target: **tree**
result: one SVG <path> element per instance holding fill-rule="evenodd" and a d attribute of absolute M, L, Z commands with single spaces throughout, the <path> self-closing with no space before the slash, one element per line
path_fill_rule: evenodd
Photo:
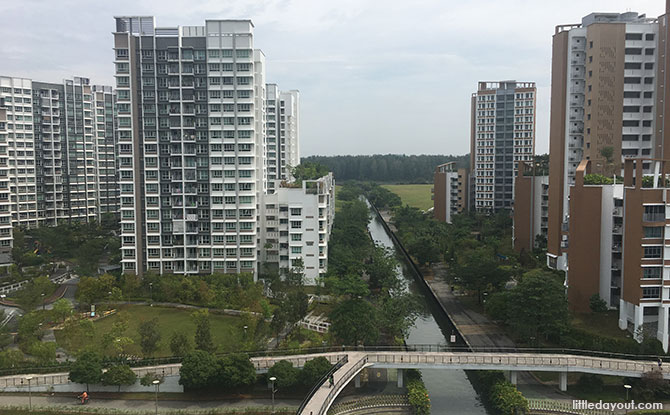
<path fill-rule="evenodd" d="M 300 370 L 294 367 L 291 362 L 284 360 L 280 360 L 273 365 L 268 371 L 267 376 L 270 377 L 276 377 L 276 384 L 279 389 L 287 390 L 297 385 L 299 381 Z"/>
<path fill-rule="evenodd" d="M 180 370 L 180 375 L 179 384 L 184 386 L 187 389 L 201 389 L 206 387 L 213 383 L 216 378 L 218 367 L 217 360 L 211 353 L 201 350 L 195 350 L 184 358 Z"/>
<path fill-rule="evenodd" d="M 55 320 L 58 322 L 62 322 L 72 315 L 73 308 L 70 302 L 63 298 L 56 301 L 53 305 L 52 312 Z"/>
<path fill-rule="evenodd" d="M 525 274 L 515 288 L 509 292 L 508 313 L 509 323 L 519 335 L 525 338 L 543 336 L 548 339 L 552 335 L 558 335 L 564 332 L 569 326 L 570 319 L 564 286 L 553 274 L 542 271 L 532 271 Z"/>
<path fill-rule="evenodd" d="M 180 357 L 185 356 L 190 353 L 193 349 L 193 345 L 187 335 L 181 332 L 174 332 L 170 339 L 170 349 L 173 356 L 178 356 Z"/>
<path fill-rule="evenodd" d="M 326 286 L 333 294 L 340 296 L 347 296 L 350 298 L 367 297 L 369 294 L 368 284 L 359 275 L 347 273 L 342 276 L 332 275 L 326 278 Z"/>
<path fill-rule="evenodd" d="M 69 380 L 75 383 L 86 384 L 87 392 L 89 388 L 89 384 L 96 384 L 100 382 L 102 374 L 102 368 L 101 358 L 97 353 L 90 351 L 85 351 L 78 356 L 76 361 L 71 366 L 69 374 Z"/>
<path fill-rule="evenodd" d="M 376 316 L 377 312 L 373 305 L 367 301 L 362 299 L 350 299 L 342 302 L 337 305 L 330 314 L 329 318 L 331 322 L 331 331 L 335 337 L 341 340 L 343 344 L 356 345 L 360 342 L 367 344 L 373 343 L 379 338 L 379 329 Z"/>
<path fill-rule="evenodd" d="M 594 293 L 590 298 L 589 303 L 590 308 L 592 312 L 599 313 L 606 312 L 608 308 L 607 307 L 607 303 L 602 299 L 598 293 Z"/>
<path fill-rule="evenodd" d="M 390 249 L 378 247 L 375 247 L 372 252 L 371 260 L 364 267 L 365 271 L 370 278 L 369 282 L 370 286 L 373 290 L 378 290 L 383 294 L 399 289 L 400 284 L 400 280 L 397 275 L 396 271 L 398 263 L 395 257 Z"/>
<path fill-rule="evenodd" d="M 506 270 L 500 267 L 498 263 L 490 249 L 486 247 L 482 247 L 474 249 L 468 250 L 460 256 L 452 268 L 453 273 L 459 283 L 466 288 L 477 292 L 478 302 L 481 304 L 482 294 L 485 290 L 498 288 L 508 281 L 510 276 Z"/>
<path fill-rule="evenodd" d="M 25 311 L 29 312 L 39 305 L 40 307 L 43 300 L 48 296 L 52 294 L 55 288 L 55 284 L 50 281 L 47 276 L 39 276 L 29 282 L 24 289 L 17 294 L 17 302 Z"/>
<path fill-rule="evenodd" d="M 27 351 L 31 356 L 35 357 L 40 365 L 45 365 L 52 364 L 56 359 L 56 342 L 45 342 L 35 341 L 29 345 Z"/>
<path fill-rule="evenodd" d="M 305 363 L 302 370 L 300 374 L 300 381 L 304 386 L 309 387 L 314 385 L 332 368 L 332 364 L 325 357 L 321 356 L 306 362 Z"/>
<path fill-rule="evenodd" d="M 109 385 L 118 386 L 118 390 L 120 393 L 121 386 L 127 385 L 129 386 L 134 384 L 137 380 L 137 376 L 128 365 L 116 365 L 118 366 L 113 366 L 108 369 L 102 375 L 102 381 L 103 385 Z"/>
<path fill-rule="evenodd" d="M 128 328 L 127 316 L 125 314 L 119 313 L 120 319 L 113 323 L 111 329 L 102 336 L 102 343 L 101 341 L 102 349 L 106 352 L 115 355 L 119 355 L 125 353 L 130 345 L 134 344 L 134 340 L 131 338 L 125 335 Z"/>
<path fill-rule="evenodd" d="M 229 389 L 235 389 L 241 387 L 249 386 L 255 383 L 256 379 L 256 371 L 253 364 L 250 360 L 248 355 L 244 354 L 230 354 L 218 360 L 218 371 L 217 375 L 218 383 L 223 387 Z"/>
<path fill-rule="evenodd" d="M 195 341 L 195 347 L 197 350 L 201 350 L 212 353 L 216 350 L 216 346 L 214 344 L 211 333 L 211 328 L 208 310 L 198 310 L 191 314 L 192 318 L 194 319 L 196 324 Z"/>
<path fill-rule="evenodd" d="M 32 311 L 20 318 L 18 324 L 18 342 L 24 344 L 28 344 L 38 340 L 42 337 L 42 331 L 41 326 L 44 321 L 44 315 L 37 311 Z"/>
<path fill-rule="evenodd" d="M 142 322 L 137 329 L 140 336 L 140 344 L 142 352 L 145 357 L 153 355 L 158 349 L 161 338 L 161 335 L 158 329 L 158 319 L 155 318 L 151 320 Z"/>

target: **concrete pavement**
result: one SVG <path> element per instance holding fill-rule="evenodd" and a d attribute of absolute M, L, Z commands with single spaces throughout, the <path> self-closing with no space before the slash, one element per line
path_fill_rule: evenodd
<path fill-rule="evenodd" d="M 194 410 L 217 408 L 271 407 L 272 403 L 271 399 L 257 399 L 253 398 L 245 399 L 217 400 L 194 400 L 190 401 L 162 399 L 159 393 L 158 405 L 159 409 Z M 92 392 L 88 407 L 141 410 L 153 410 L 156 402 L 152 399 L 141 400 L 131 399 L 102 399 Z M 73 393 L 72 397 L 62 396 L 51 396 L 32 393 L 32 405 L 39 407 L 55 406 L 60 407 L 78 406 L 77 395 Z M 28 405 L 28 394 L 14 394 L 8 395 L 0 393 L 0 404 L 4 406 Z M 284 399 L 275 399 L 275 408 L 284 408 L 288 407 L 297 408 L 300 404 L 300 400 Z"/>

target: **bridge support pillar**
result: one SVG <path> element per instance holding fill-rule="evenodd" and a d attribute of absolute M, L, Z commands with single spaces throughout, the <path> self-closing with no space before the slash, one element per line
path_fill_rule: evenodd
<path fill-rule="evenodd" d="M 509 374 L 509 382 L 514 385 L 517 385 L 518 380 L 517 379 L 517 372 L 515 371 L 510 371 Z"/>
<path fill-rule="evenodd" d="M 567 372 L 559 372 L 559 390 L 564 392 L 567 391 Z"/>
<path fill-rule="evenodd" d="M 403 388 L 404 386 L 404 370 L 402 369 L 397 369 L 397 387 L 399 388 Z"/>
<path fill-rule="evenodd" d="M 360 388 L 361 386 L 361 375 L 360 373 L 356 375 L 354 379 L 354 384 L 355 388 Z"/>

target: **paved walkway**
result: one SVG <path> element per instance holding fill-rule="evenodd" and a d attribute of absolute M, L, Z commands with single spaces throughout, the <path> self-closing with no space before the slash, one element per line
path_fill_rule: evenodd
<path fill-rule="evenodd" d="M 255 398 L 211 401 L 201 400 L 186 401 L 182 400 L 162 400 L 159 395 L 158 405 L 159 409 L 185 409 L 234 408 L 261 407 L 271 407 L 272 403 L 271 399 L 259 399 Z M 88 406 L 98 408 L 130 409 L 137 410 L 153 410 L 155 406 L 155 400 L 106 399 L 96 398 L 96 394 L 92 393 Z M 32 394 L 32 406 L 79 406 L 74 393 L 72 397 L 56 396 L 49 396 Z M 0 401 L 3 406 L 28 405 L 28 394 L 21 395 L 2 395 Z M 300 400 L 284 399 L 275 399 L 275 408 L 286 407 L 299 407 Z"/>
<path fill-rule="evenodd" d="M 514 348 L 515 344 L 498 326 L 487 317 L 475 311 L 469 310 L 464 307 L 453 293 L 450 285 L 446 282 L 447 270 L 444 264 L 440 263 L 433 265 L 432 269 L 434 277 L 431 279 L 425 278 L 427 283 L 450 318 L 469 346 L 476 348 L 480 347 L 491 348 Z"/>
<path fill-rule="evenodd" d="M 348 352 L 348 362 L 336 371 L 334 375 L 334 386 L 330 387 L 330 382 L 325 382 L 315 393 L 309 401 L 301 413 L 307 415 L 319 415 L 326 412 L 339 393 L 347 384 L 352 378 L 350 372 L 360 370 L 366 365 L 366 362 L 362 361 L 367 354 L 363 352 Z M 325 411 L 321 411 L 325 402 L 326 402 Z"/>

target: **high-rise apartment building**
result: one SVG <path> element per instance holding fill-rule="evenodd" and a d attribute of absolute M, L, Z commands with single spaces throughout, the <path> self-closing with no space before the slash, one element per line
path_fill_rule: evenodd
<path fill-rule="evenodd" d="M 468 191 L 469 187 L 467 170 L 462 168 L 460 169 L 456 168 L 455 162 L 449 162 L 436 167 L 434 175 L 434 181 L 432 189 L 433 209 L 433 214 L 436 219 L 444 222 L 451 223 L 453 214 L 454 215 L 468 210 Z"/>
<path fill-rule="evenodd" d="M 93 100 L 92 88 L 87 78 L 76 77 L 64 81 L 63 84 L 32 82 L 34 110 L 33 115 L 34 122 L 38 212 L 39 223 L 51 226 L 64 222 L 77 221 L 86 222 L 98 219 L 98 175 L 96 163 L 96 148 Z"/>
<path fill-rule="evenodd" d="M 548 241 L 548 265 L 555 268 L 566 269 L 567 259 L 561 245 L 568 243 L 563 232 L 569 221 L 569 202 L 570 186 L 574 185 L 576 168 L 583 159 L 590 160 L 592 172 L 611 177 L 622 173 L 622 160 L 627 158 L 644 157 L 664 158 L 667 148 L 663 144 L 663 113 L 656 108 L 662 107 L 663 85 L 659 80 L 664 74 L 665 23 L 663 19 L 652 19 L 634 12 L 620 13 L 593 13 L 583 18 L 581 24 L 557 26 L 553 39 L 550 141 L 550 195 Z M 645 162 L 645 173 L 650 173 L 651 162 Z"/>
<path fill-rule="evenodd" d="M 531 82 L 502 81 L 500 82 L 479 82 L 477 92 L 472 95 L 471 156 L 471 170 L 474 192 L 472 208 L 478 211 L 495 211 L 512 208 L 514 193 L 514 178 L 520 161 L 532 161 L 535 144 L 535 122 L 536 90 L 535 83 Z"/>
<path fill-rule="evenodd" d="M 262 235 L 262 259 L 264 263 L 281 270 L 296 267 L 301 260 L 304 269 L 305 285 L 316 285 L 320 277 L 327 271 L 328 259 L 328 243 L 334 221 L 334 192 L 335 184 L 332 172 L 325 176 L 315 180 L 305 180 L 298 182 L 277 181 L 274 193 L 264 195 L 263 202 L 265 217 Z"/>
<path fill-rule="evenodd" d="M 546 241 L 548 220 L 548 198 L 549 178 L 546 174 L 546 169 L 536 170 L 535 162 L 520 162 L 514 188 L 515 192 L 513 214 L 513 247 L 518 252 L 530 252 L 534 249 L 543 246 Z"/>
<path fill-rule="evenodd" d="M 105 214 L 119 215 L 119 191 L 118 182 L 116 138 L 116 96 L 111 86 L 94 85 L 92 89 L 95 124 L 95 138 L 97 181 L 97 191 L 99 203 L 98 210 L 99 217 Z"/>
<path fill-rule="evenodd" d="M 281 91 L 276 84 L 267 84 L 267 152 L 268 186 L 272 190 L 276 184 L 272 180 L 290 180 L 290 168 L 297 166 L 300 162 L 299 139 L 299 90 Z"/>
<path fill-rule="evenodd" d="M 142 273 L 146 270 L 162 273 L 256 272 L 257 260 L 260 197 L 263 193 L 266 181 L 264 164 L 265 100 L 264 58 L 261 52 L 254 50 L 252 22 L 247 20 L 207 20 L 204 26 L 156 28 L 153 17 L 117 17 L 114 40 L 117 87 L 118 128 L 121 200 L 122 264 L 124 272 Z"/>
<path fill-rule="evenodd" d="M 299 137 L 299 91 L 296 90 L 280 91 L 278 119 L 279 131 L 279 149 L 280 159 L 279 163 L 281 167 L 282 173 L 281 179 L 288 179 L 290 173 L 289 169 L 297 166 L 300 162 Z"/>
<path fill-rule="evenodd" d="M 33 128 L 33 96 L 32 81 L 28 79 L 7 77 L 1 76 L 0 81 L 0 99 L 4 99 L 7 121 L 6 127 L 7 135 L 8 170 L 10 193 L 10 208 L 12 225 L 34 228 L 38 226 L 38 210 L 36 176 L 35 139 Z M 57 94 L 49 98 L 51 104 L 60 100 Z"/>
<path fill-rule="evenodd" d="M 13 245 L 11 214 L 10 184 L 8 156 L 8 131 L 7 129 L 8 121 L 4 98 L 0 98 L 0 264 L 9 264 L 11 261 L 11 249 Z"/>

